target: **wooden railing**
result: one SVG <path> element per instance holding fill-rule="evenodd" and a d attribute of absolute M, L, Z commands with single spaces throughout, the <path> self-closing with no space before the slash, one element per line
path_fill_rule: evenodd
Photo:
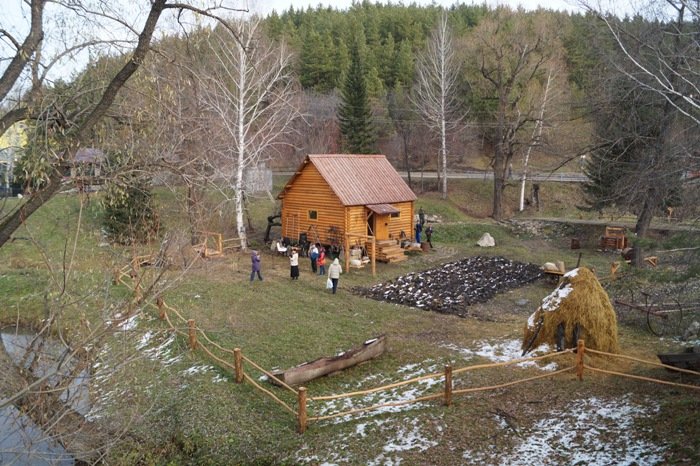
<path fill-rule="evenodd" d="M 680 387 L 693 390 L 700 390 L 700 386 L 673 382 L 614 371 L 601 369 L 585 363 L 585 356 L 589 353 L 614 358 L 618 358 L 700 376 L 700 372 L 688 370 L 618 354 L 613 354 L 586 348 L 583 340 L 578 341 L 577 348 L 547 354 L 540 356 L 517 359 L 511 361 L 467 366 L 456 369 L 447 364 L 442 371 L 364 390 L 338 394 L 310 396 L 306 387 L 293 388 L 243 354 L 240 348 L 228 349 L 211 340 L 204 330 L 197 327 L 194 319 L 187 319 L 176 309 L 166 304 L 161 295 L 153 302 L 144 303 L 157 308 L 159 317 L 167 323 L 170 330 L 188 339 L 190 350 L 200 350 L 222 367 L 232 371 L 236 383 L 246 382 L 271 399 L 296 418 L 298 431 L 303 434 L 310 423 L 377 410 L 433 400 L 442 400 L 442 404 L 450 407 L 454 396 L 463 394 L 501 389 L 536 380 L 555 377 L 567 372 L 575 372 L 578 379 L 583 380 L 584 370 L 650 382 Z M 559 358 L 575 352 L 575 361 L 573 365 L 551 372 L 495 385 L 454 389 L 455 376 L 477 370 L 496 368 L 528 362 Z M 312 416 L 308 414 L 310 404 L 355 397 L 391 390 L 400 387 L 422 382 L 431 379 L 442 379 L 442 388 L 437 392 L 407 400 L 372 405 L 324 415 Z M 266 376 L 293 397 L 293 401 L 284 401 L 282 393 L 275 393 L 270 389 L 264 387 L 246 372 L 244 365 L 248 365 Z M 126 281 L 119 280 L 133 291 L 135 300 L 140 300 L 138 287 L 129 285 Z M 171 314 L 179 320 L 176 326 L 171 319 Z M 182 331 L 183 323 L 187 324 L 187 332 Z"/>

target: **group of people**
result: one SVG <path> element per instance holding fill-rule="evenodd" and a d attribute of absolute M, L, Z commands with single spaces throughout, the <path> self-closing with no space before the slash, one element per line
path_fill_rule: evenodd
<path fill-rule="evenodd" d="M 312 244 L 309 249 L 309 255 L 312 273 L 322 276 L 326 276 L 326 264 L 327 260 L 325 248 L 318 243 Z M 415 226 L 415 239 L 417 243 L 421 244 L 421 235 L 425 231 L 425 238 L 430 247 L 433 248 L 432 239 L 433 229 L 430 224 L 425 225 L 425 212 L 421 206 L 418 213 L 419 221 Z M 327 272 L 328 277 L 327 282 L 327 288 L 332 289 L 332 293 L 335 294 L 337 289 L 342 268 L 337 257 L 335 257 L 329 266 Z M 299 249 L 296 247 L 292 247 L 289 257 L 290 265 L 290 274 L 291 280 L 298 280 L 300 274 L 299 267 Z M 250 280 L 252 283 L 256 275 L 262 282 L 260 253 L 257 251 L 252 251 L 251 257 L 252 265 Z"/>
<path fill-rule="evenodd" d="M 322 276 L 326 275 L 326 256 L 325 249 L 319 243 L 310 245 L 309 254 L 311 262 L 311 269 L 313 273 Z M 328 277 L 327 282 L 327 288 L 332 289 L 332 294 L 336 294 L 340 276 L 342 273 L 342 267 L 337 256 L 329 266 L 327 273 Z M 299 249 L 293 246 L 289 255 L 290 267 L 290 274 L 291 280 L 298 280 L 300 274 L 299 267 Z M 259 251 L 253 250 L 251 254 L 251 267 L 250 282 L 254 281 L 256 274 L 260 281 L 264 280 L 261 274 L 261 259 Z"/>

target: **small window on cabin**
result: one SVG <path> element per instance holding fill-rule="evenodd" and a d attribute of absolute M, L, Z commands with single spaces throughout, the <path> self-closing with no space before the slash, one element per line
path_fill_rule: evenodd
<path fill-rule="evenodd" d="M 316 220 L 317 218 L 317 211 L 315 210 L 309 210 L 308 213 L 308 218 L 312 220 Z"/>
<path fill-rule="evenodd" d="M 399 218 L 400 216 L 400 212 L 390 213 L 391 218 Z"/>

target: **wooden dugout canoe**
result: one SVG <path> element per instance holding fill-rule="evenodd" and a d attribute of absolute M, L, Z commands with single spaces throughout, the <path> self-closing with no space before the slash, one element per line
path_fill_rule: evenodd
<path fill-rule="evenodd" d="M 663 364 L 676 367 L 682 369 L 697 371 L 700 371 L 700 353 L 692 351 L 692 347 L 685 351 L 687 352 L 667 354 L 657 354 L 658 357 Z"/>
<path fill-rule="evenodd" d="M 384 353 L 386 338 L 384 334 L 377 337 L 366 341 L 361 346 L 353 348 L 345 352 L 333 357 L 323 357 L 310 362 L 307 362 L 284 371 L 273 373 L 277 378 L 292 386 L 301 384 L 319 377 L 351 367 L 379 356 Z M 271 383 L 276 383 L 272 378 Z"/>

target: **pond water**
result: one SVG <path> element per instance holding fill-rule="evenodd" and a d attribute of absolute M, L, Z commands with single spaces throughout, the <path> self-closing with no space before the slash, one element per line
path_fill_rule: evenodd
<path fill-rule="evenodd" d="M 27 416 L 21 413 L 13 406 L 0 408 L 0 464 L 55 465 L 72 465 L 75 461 L 61 446 L 47 435 Z M 41 377 L 56 370 L 59 364 L 59 373 L 69 373 L 77 362 L 65 358 L 69 351 L 57 341 L 48 340 L 42 341 L 36 339 L 36 334 L 26 329 L 7 328 L 0 331 L 0 338 L 7 353 L 16 365 L 23 364 L 27 369 L 35 362 L 33 374 L 37 377 Z M 77 412 L 84 415 L 90 410 L 89 389 L 89 372 L 84 370 L 70 382 L 69 386 L 61 393 L 60 399 Z M 61 376 L 52 376 L 48 379 L 51 384 L 58 383 Z M 34 341 L 33 350 L 27 352 Z"/>

